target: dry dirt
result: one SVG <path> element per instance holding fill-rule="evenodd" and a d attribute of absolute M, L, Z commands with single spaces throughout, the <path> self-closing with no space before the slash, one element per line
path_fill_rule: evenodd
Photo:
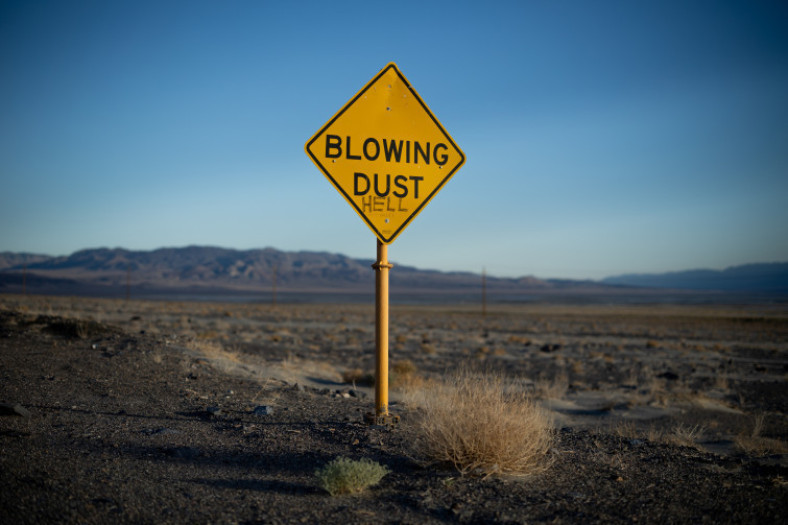
<path fill-rule="evenodd" d="M 486 317 L 470 306 L 391 307 L 392 412 L 402 417 L 395 427 L 368 426 L 362 417 L 374 407 L 373 393 L 363 378 L 374 369 L 374 311 L 367 305 L 286 305 L 152 302 L 0 295 L 0 519 L 0 523 L 546 523 L 785 523 L 788 510 L 788 418 L 788 307 L 750 307 L 513 305 L 489 307 Z M 462 366 L 483 372 L 503 372 L 552 411 L 556 438 L 546 472 L 524 478 L 460 476 L 451 466 L 429 464 L 413 454 L 415 409 L 401 400 L 403 391 Z M 318 487 L 314 472 L 337 456 L 372 459 L 391 469 L 380 484 L 357 496 L 331 497 Z M 343 382 L 352 370 L 358 384 Z"/>

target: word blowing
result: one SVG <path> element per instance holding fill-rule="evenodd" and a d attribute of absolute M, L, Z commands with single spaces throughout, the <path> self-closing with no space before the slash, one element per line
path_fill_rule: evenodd
<path fill-rule="evenodd" d="M 396 66 L 391 62 L 371 80 L 306 142 L 305 152 L 384 245 L 391 243 L 434 197 L 465 161 L 465 156 Z"/>

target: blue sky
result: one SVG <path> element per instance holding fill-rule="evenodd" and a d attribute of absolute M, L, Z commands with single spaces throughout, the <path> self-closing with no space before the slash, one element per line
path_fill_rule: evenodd
<path fill-rule="evenodd" d="M 466 164 L 389 248 L 389 258 L 398 263 L 433 269 L 481 271 L 500 276 L 595 278 L 627 272 L 656 272 L 788 260 L 788 4 L 782 1 L 700 1 L 272 2 L 20 1 L 0 0 L 0 250 L 60 255 L 94 246 L 145 249 L 196 244 L 241 248 L 327 251 L 373 259 L 375 236 L 304 153 L 304 143 L 388 62 L 394 61 L 466 154 Z"/>

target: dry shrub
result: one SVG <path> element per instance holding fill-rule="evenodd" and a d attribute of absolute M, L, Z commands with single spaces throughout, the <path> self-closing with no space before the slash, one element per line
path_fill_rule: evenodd
<path fill-rule="evenodd" d="M 374 386 L 375 382 L 375 378 L 374 374 L 364 372 L 361 368 L 348 369 L 342 373 L 342 379 L 344 383 L 362 386 Z"/>
<path fill-rule="evenodd" d="M 436 354 L 437 350 L 436 349 L 432 344 L 423 342 L 420 346 L 420 350 L 425 354 L 428 355 L 432 355 Z"/>
<path fill-rule="evenodd" d="M 746 435 L 737 435 L 734 439 L 734 443 L 737 449 L 746 454 L 757 456 L 764 456 L 774 454 L 788 454 L 788 443 L 782 440 L 758 436 L 754 437 Z"/>
<path fill-rule="evenodd" d="M 489 476 L 495 474 L 522 476 L 537 473 L 547 466 L 546 455 L 553 443 L 554 433 L 547 412 L 535 405 L 528 395 L 496 374 L 474 375 L 466 370 L 462 370 L 445 382 L 432 382 L 410 396 L 409 402 L 421 408 L 421 417 L 417 419 L 417 435 L 414 444 L 416 454 L 432 461 L 452 464 L 463 474 Z"/>
<path fill-rule="evenodd" d="M 222 344 L 215 341 L 198 339 L 190 343 L 191 348 L 201 354 L 205 358 L 217 360 L 228 360 L 234 362 L 240 362 L 239 352 L 226 350 Z"/>
<path fill-rule="evenodd" d="M 281 392 L 275 392 L 272 390 L 271 383 L 275 381 L 269 377 L 264 380 L 255 396 L 251 400 L 251 405 L 257 405 L 261 404 L 268 405 L 275 405 L 281 394 Z"/>
<path fill-rule="evenodd" d="M 653 425 L 651 425 L 647 431 L 645 436 L 647 441 L 654 443 L 659 443 L 664 441 L 664 436 L 665 434 L 663 430 L 658 428 Z"/>
<path fill-rule="evenodd" d="M 714 388 L 722 390 L 728 390 L 730 387 L 730 382 L 728 376 L 720 374 L 716 374 L 714 381 Z"/>
<path fill-rule="evenodd" d="M 540 378 L 535 385 L 535 393 L 539 399 L 550 399 L 557 400 L 563 398 L 569 387 L 569 381 L 568 376 L 565 371 L 557 371 L 552 380 L 545 378 Z"/>
<path fill-rule="evenodd" d="M 422 377 L 418 374 L 416 365 L 411 360 L 400 360 L 393 363 L 391 368 L 389 382 L 391 388 L 405 391 L 420 387 L 424 381 Z"/>
<path fill-rule="evenodd" d="M 416 365 L 411 360 L 400 360 L 392 363 L 389 375 L 389 388 L 405 391 L 422 386 L 425 383 L 423 377 L 418 374 Z M 371 387 L 375 385 L 376 379 L 373 373 L 364 372 L 361 368 L 347 369 L 342 374 L 342 382 L 350 384 Z"/>
<path fill-rule="evenodd" d="M 671 433 L 663 438 L 666 442 L 673 445 L 697 448 L 698 444 L 697 442 L 702 439 L 705 430 L 701 425 L 687 426 L 680 424 L 673 428 Z"/>
<path fill-rule="evenodd" d="M 637 429 L 635 425 L 632 421 L 618 420 L 613 428 L 614 434 L 623 439 L 633 439 L 639 436 Z"/>
<path fill-rule="evenodd" d="M 393 363 L 392 368 L 392 372 L 399 374 L 406 375 L 410 375 L 416 373 L 417 369 L 416 365 L 412 361 L 408 360 L 400 360 Z"/>
<path fill-rule="evenodd" d="M 202 331 L 197 334 L 197 338 L 203 340 L 214 340 L 219 339 L 219 335 L 217 331 L 213 330 L 209 330 L 205 331 Z"/>
<path fill-rule="evenodd" d="M 760 435 L 763 429 L 765 418 L 765 414 L 759 414 L 754 417 L 753 428 L 750 433 L 741 433 L 734 438 L 734 444 L 737 449 L 746 454 L 757 456 L 763 456 L 771 454 L 788 454 L 788 443 L 778 439 L 767 438 Z"/>
<path fill-rule="evenodd" d="M 522 336 L 515 335 L 511 335 L 508 339 L 509 344 L 510 343 L 518 343 L 527 346 L 531 344 L 531 340 L 529 338 Z"/>

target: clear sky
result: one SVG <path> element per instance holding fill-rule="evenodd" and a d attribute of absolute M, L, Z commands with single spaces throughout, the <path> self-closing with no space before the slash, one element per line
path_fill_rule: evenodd
<path fill-rule="evenodd" d="M 395 263 L 445 270 L 466 270 L 500 276 L 601 278 L 612 274 L 724 267 L 751 262 L 788 261 L 788 4 L 784 0 L 574 1 L 321 2 L 215 1 L 0 1 L 0 250 L 64 255 L 83 248 L 116 247 L 145 250 L 188 245 L 327 251 L 374 259 L 375 236 L 304 153 L 304 143 L 388 62 L 395 62 L 467 156 L 467 162 L 388 250 Z"/>

